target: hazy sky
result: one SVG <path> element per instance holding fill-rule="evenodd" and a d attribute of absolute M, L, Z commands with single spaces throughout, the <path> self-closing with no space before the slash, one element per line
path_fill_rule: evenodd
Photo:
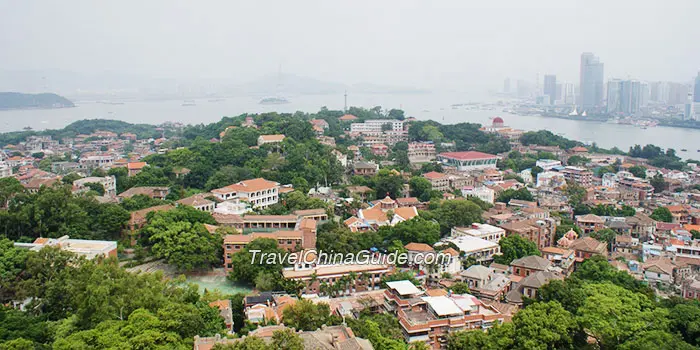
<path fill-rule="evenodd" d="M 544 0 L 452 1 L 398 0 L 306 1 L 302 0 L 194 1 L 157 0 L 73 1 L 0 0 L 0 69 L 13 70 L 58 69 L 79 72 L 114 71 L 156 77 L 183 78 L 229 78 L 235 81 L 245 81 L 276 72 L 280 64 L 284 72 L 344 83 L 366 82 L 431 88 L 473 86 L 500 88 L 505 77 L 534 79 L 536 74 L 555 73 L 559 80 L 577 82 L 580 52 L 592 51 L 605 63 L 605 78 L 629 76 L 649 80 L 689 81 L 700 69 L 700 0 Z"/>

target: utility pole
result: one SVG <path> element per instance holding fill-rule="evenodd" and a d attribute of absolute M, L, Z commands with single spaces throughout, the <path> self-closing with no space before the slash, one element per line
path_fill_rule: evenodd
<path fill-rule="evenodd" d="M 347 113 L 347 90 L 345 90 L 344 97 L 344 113 Z"/>

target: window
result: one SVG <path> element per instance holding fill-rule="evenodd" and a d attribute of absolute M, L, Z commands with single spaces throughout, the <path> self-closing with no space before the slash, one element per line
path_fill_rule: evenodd
<path fill-rule="evenodd" d="M 234 248 L 236 249 L 240 249 L 240 245 L 235 245 Z"/>

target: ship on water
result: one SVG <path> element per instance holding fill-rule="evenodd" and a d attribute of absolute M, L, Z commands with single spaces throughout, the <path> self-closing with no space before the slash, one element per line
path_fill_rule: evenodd
<path fill-rule="evenodd" d="M 193 100 L 185 100 L 182 104 L 182 106 L 196 106 L 196 102 Z"/>

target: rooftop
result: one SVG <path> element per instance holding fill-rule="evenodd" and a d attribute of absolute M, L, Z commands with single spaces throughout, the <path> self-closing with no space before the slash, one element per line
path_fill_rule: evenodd
<path fill-rule="evenodd" d="M 498 157 L 494 155 L 481 152 L 473 151 L 467 151 L 463 152 L 448 152 L 440 153 L 441 157 L 459 160 L 467 160 L 488 159 L 493 159 Z"/>
<path fill-rule="evenodd" d="M 398 281 L 386 282 L 386 284 L 389 289 L 393 289 L 397 291 L 402 296 L 422 294 L 422 291 L 417 288 L 413 283 L 407 280 L 401 280 L 403 281 Z"/>

